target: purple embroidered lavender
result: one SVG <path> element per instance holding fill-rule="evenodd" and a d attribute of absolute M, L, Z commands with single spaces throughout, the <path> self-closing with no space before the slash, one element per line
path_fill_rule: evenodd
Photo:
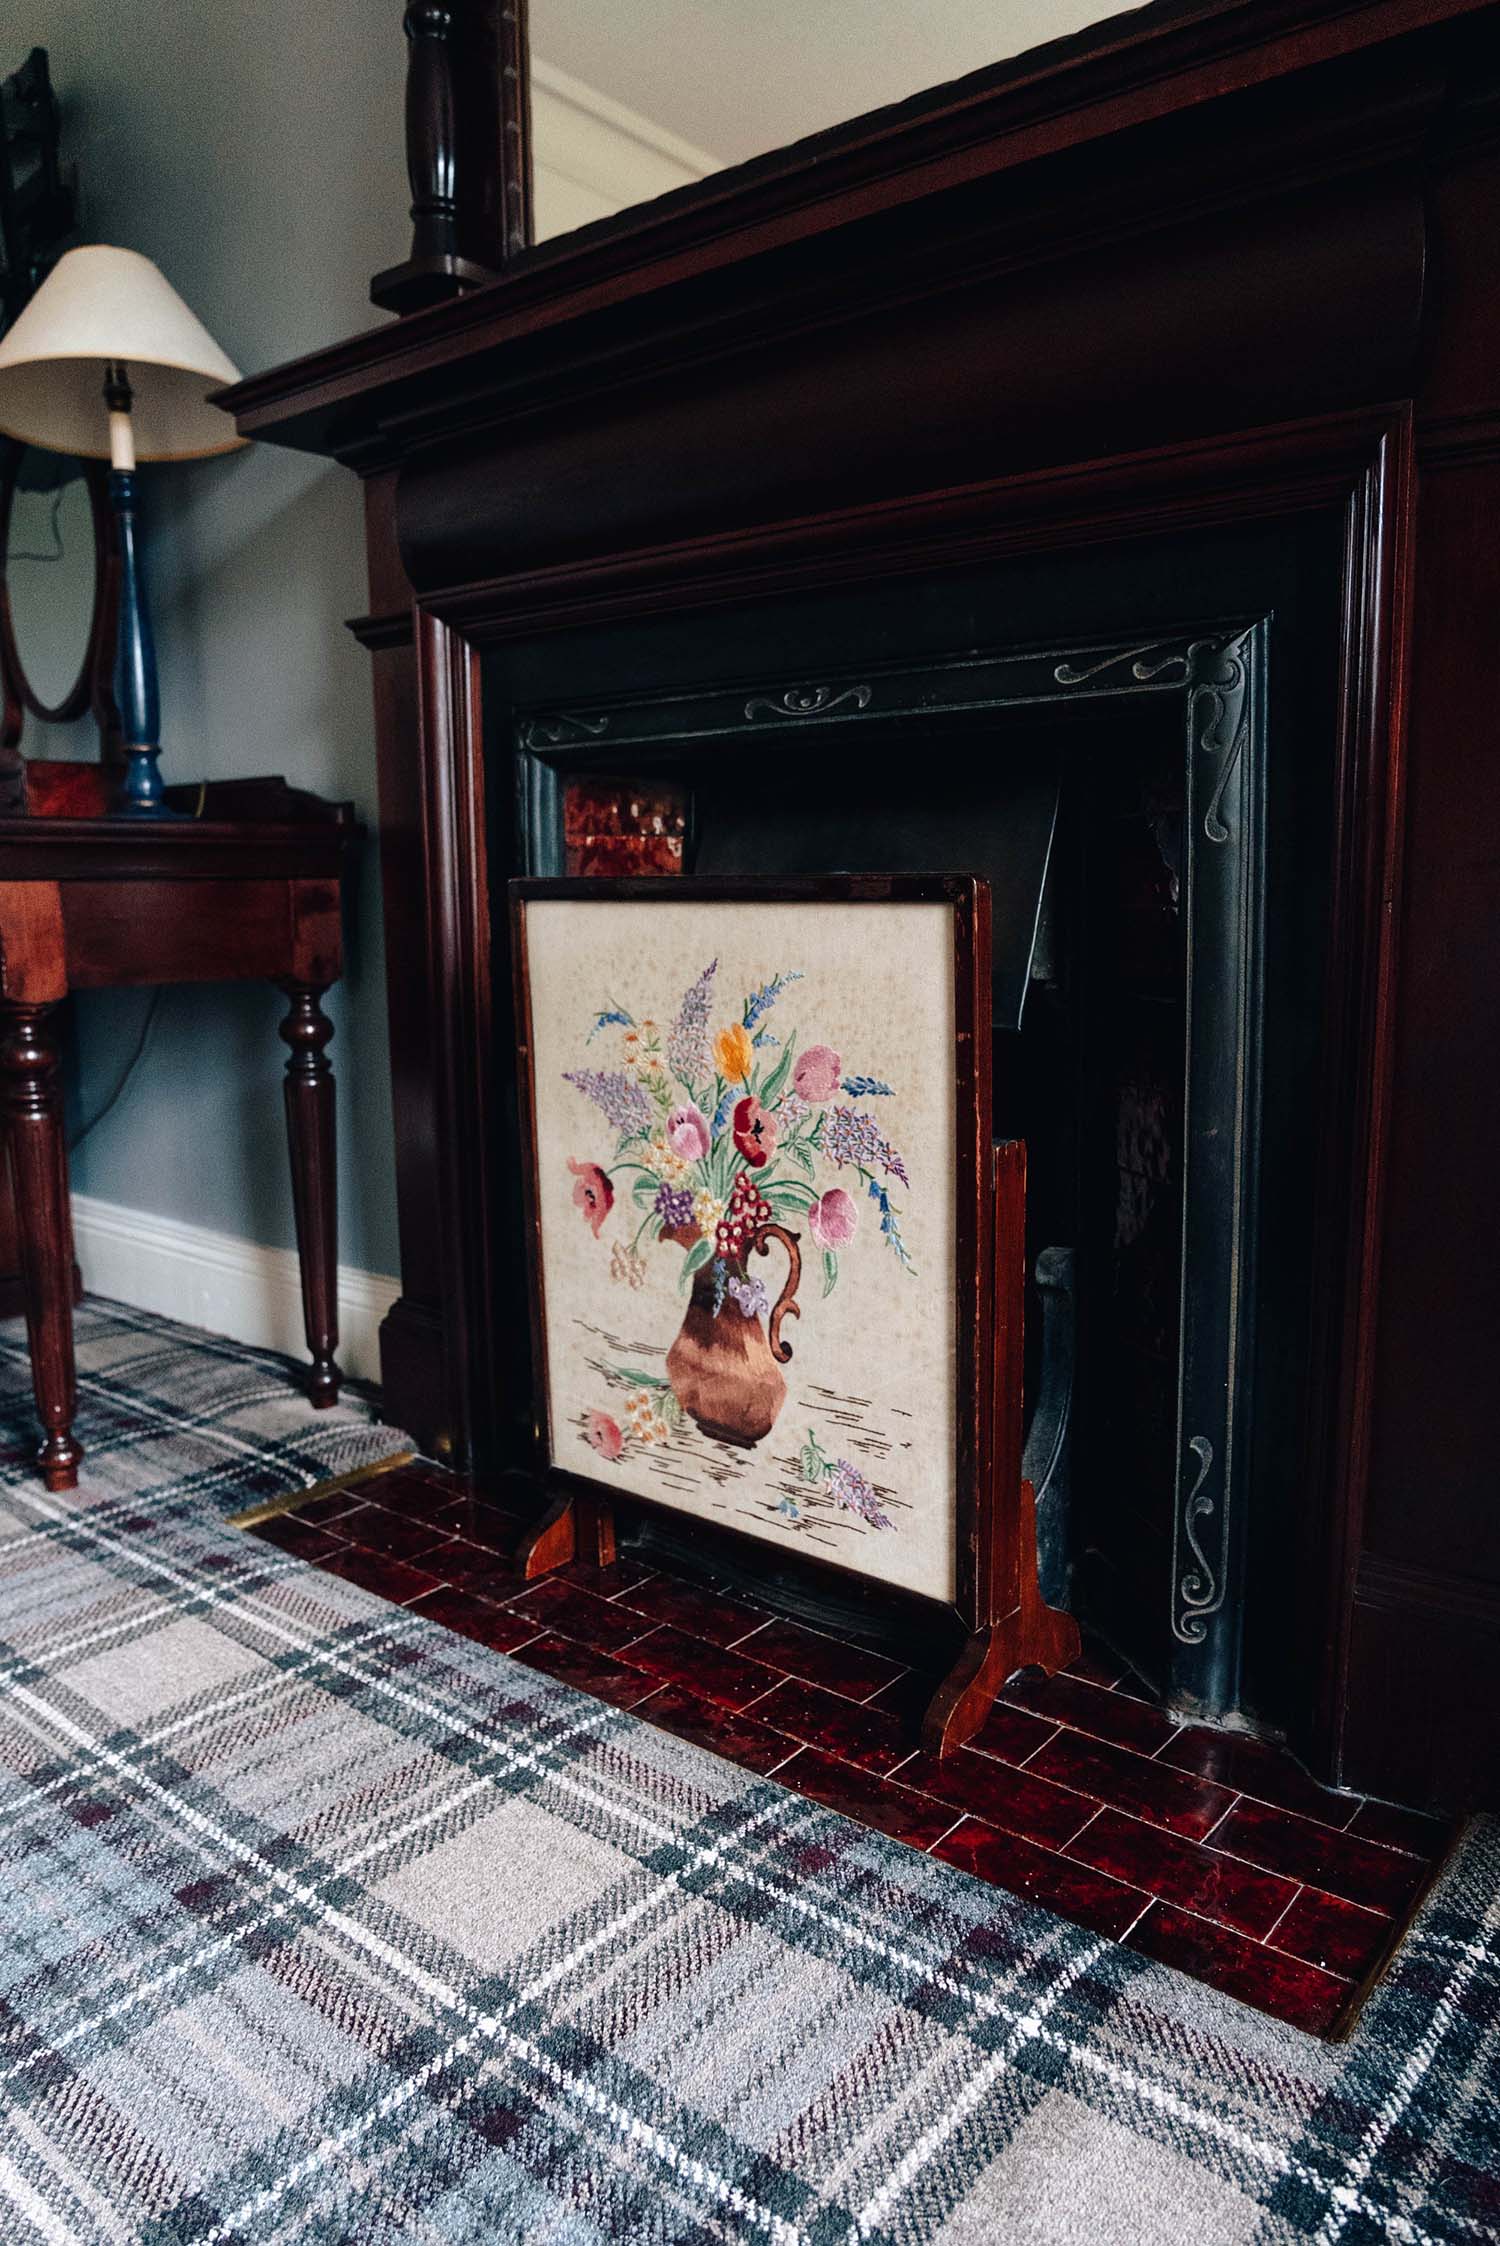
<path fill-rule="evenodd" d="M 676 1188 L 664 1183 L 659 1189 L 655 1198 L 654 1211 L 661 1218 L 664 1229 L 671 1230 L 695 1226 L 695 1195 L 692 1187 Z"/>
<path fill-rule="evenodd" d="M 702 1083 L 707 1075 L 706 1031 L 710 1006 L 710 987 L 718 966 L 715 958 L 685 994 L 676 1020 L 667 1040 L 667 1059 L 673 1074 L 684 1087 L 692 1088 Z"/>
<path fill-rule="evenodd" d="M 889 1529 L 893 1524 L 883 1511 L 876 1493 L 868 1479 L 847 1460 L 840 1458 L 835 1460 L 827 1475 L 829 1489 L 841 1506 L 857 1515 L 875 1529 Z"/>
<path fill-rule="evenodd" d="M 624 1071 L 580 1070 L 564 1073 L 564 1078 L 597 1104 L 617 1130 L 623 1134 L 632 1134 L 645 1130 L 655 1118 L 652 1103 L 645 1092 Z"/>
<path fill-rule="evenodd" d="M 909 1180 L 902 1158 L 880 1130 L 872 1117 L 839 1104 L 829 1114 L 822 1133 L 822 1150 L 837 1165 L 877 1165 L 909 1186 Z"/>

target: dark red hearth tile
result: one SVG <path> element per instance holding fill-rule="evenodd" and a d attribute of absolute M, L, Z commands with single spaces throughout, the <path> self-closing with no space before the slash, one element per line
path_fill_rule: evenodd
<path fill-rule="evenodd" d="M 715 1647 L 667 1624 L 632 1643 L 627 1654 L 630 1663 L 665 1683 L 679 1685 L 691 1694 L 737 1710 L 760 1697 L 779 1681 L 778 1673 L 736 1652 Z"/>
<path fill-rule="evenodd" d="M 650 1580 L 672 1580 L 655 1577 L 655 1570 L 626 1555 L 604 1568 L 592 1561 L 578 1560 L 566 1563 L 541 1580 L 557 1581 L 591 1591 L 603 1598 L 612 1599 Z"/>
<path fill-rule="evenodd" d="M 980 1728 L 966 1744 L 969 1749 L 1016 1765 L 1026 1762 L 1058 1729 L 1057 1723 L 1025 1712 L 1002 1701 L 996 1701 Z"/>
<path fill-rule="evenodd" d="M 774 1690 L 753 1705 L 756 1719 L 804 1743 L 874 1773 L 886 1773 L 911 1756 L 917 1743 L 914 1728 L 885 1707 L 861 1705 L 798 1679 L 779 1679 Z"/>
<path fill-rule="evenodd" d="M 1426 1866 L 1418 1859 L 1244 1798 L 1213 1834 L 1214 1847 L 1356 1903 L 1391 1914 L 1403 1908 L 1426 1875 Z"/>
<path fill-rule="evenodd" d="M 506 1601 L 523 1617 L 536 1617 L 536 1627 L 558 1631 L 577 1641 L 611 1653 L 651 1628 L 649 1623 L 636 1614 L 593 1593 L 548 1577 L 540 1580 Z"/>
<path fill-rule="evenodd" d="M 639 1670 L 627 1668 L 591 1648 L 551 1632 L 533 1638 L 515 1649 L 513 1658 L 585 1693 L 623 1709 L 632 1709 L 652 1691 L 652 1679 Z"/>
<path fill-rule="evenodd" d="M 328 1526 L 363 1508 L 367 1500 L 361 1487 L 346 1490 L 334 1491 L 299 1504 L 295 1510 L 296 1519 L 320 1526 Z"/>
<path fill-rule="evenodd" d="M 902 1664 L 881 1655 L 866 1652 L 844 1641 L 790 1621 L 769 1621 L 743 1650 L 772 1667 L 856 1701 L 864 1701 L 902 1675 Z"/>
<path fill-rule="evenodd" d="M 338 1532 L 365 1549 L 383 1553 L 391 1557 L 410 1561 L 422 1559 L 424 1555 L 449 1541 L 447 1532 L 430 1521 L 419 1520 L 391 1512 L 376 1504 L 370 1504 L 346 1523 Z"/>
<path fill-rule="evenodd" d="M 530 1586 L 519 1570 L 492 1549 L 464 1537 L 454 1537 L 427 1557 L 423 1563 L 441 1574 L 443 1579 L 492 1600 L 520 1597 Z"/>
<path fill-rule="evenodd" d="M 955 1810 L 927 1796 L 914 1792 L 805 1747 L 776 1773 L 778 1783 L 921 1850 L 931 1847 L 955 1822 Z"/>
<path fill-rule="evenodd" d="M 768 1776 L 799 1751 L 799 1742 L 779 1733 L 749 1715 L 741 1715 L 670 1685 L 659 1687 L 635 1707 L 635 1714 L 663 1729 L 722 1756 L 740 1766 Z"/>
<path fill-rule="evenodd" d="M 1380 1802 L 1368 1801 L 1361 1805 L 1347 1830 L 1360 1838 L 1417 1855 L 1433 1863 L 1445 1853 L 1452 1827 L 1442 1819 Z"/>
<path fill-rule="evenodd" d="M 396 1604 L 406 1603 L 440 1586 L 440 1579 L 426 1570 L 410 1563 L 360 1546 L 346 1545 L 320 1562 L 321 1571 L 335 1574 Z"/>
<path fill-rule="evenodd" d="M 642 1631 L 660 1623 L 669 1623 L 711 1643 L 727 1647 L 748 1636 L 767 1620 L 766 1611 L 666 1575 L 658 1575 L 619 1592 L 619 1604 L 643 1616 L 637 1628 Z"/>
<path fill-rule="evenodd" d="M 520 1614 L 446 1584 L 410 1602 L 413 1611 L 427 1616 L 445 1627 L 499 1652 L 508 1652 L 541 1634 L 539 1625 Z"/>
<path fill-rule="evenodd" d="M 1119 1692 L 1103 1689 L 1068 1674 L 1046 1677 L 1033 1670 L 1013 1679 L 1002 1690 L 1002 1701 L 1095 1738 L 1150 1756 L 1174 1737 L 1179 1727 L 1159 1709 Z"/>
<path fill-rule="evenodd" d="M 1102 1641 L 1084 1631 L 1080 1655 L 1069 1665 L 1065 1673 L 1106 1689 L 1112 1688 L 1128 1675 L 1128 1665 Z"/>
<path fill-rule="evenodd" d="M 1102 1804 L 1123 1808 L 1131 1814 L 1192 1838 L 1203 1838 L 1235 1800 L 1233 1793 L 1114 1746 L 1060 1730 L 1038 1753 L 1027 1770 L 1087 1794 Z"/>
<path fill-rule="evenodd" d="M 1340 1975 L 1359 1980 L 1374 1965 L 1394 1937 L 1397 1922 L 1393 1918 L 1310 1888 L 1304 1888 L 1270 1936 L 1270 1946 Z"/>
<path fill-rule="evenodd" d="M 1314 1819 L 1338 1830 L 1347 1827 L 1356 1807 L 1352 1797 L 1321 1787 L 1295 1760 L 1287 1750 L 1247 1735 L 1193 1726 L 1185 1728 L 1158 1758 L 1161 1762 L 1285 1810 Z"/>
<path fill-rule="evenodd" d="M 931 1854 L 1011 1893 L 1022 1896 L 1112 1939 L 1120 1940 L 1150 1902 L 1150 1896 L 1012 1834 L 1006 1833 L 968 1817 L 933 1847 Z"/>
<path fill-rule="evenodd" d="M 1297 1893 L 1296 1883 L 1222 1855 L 1214 1850 L 1106 1807 L 1068 1846 L 1067 1853 L 1099 1869 L 1255 1939 L 1265 1938 Z"/>
<path fill-rule="evenodd" d="M 450 1532 L 487 1546 L 508 1559 L 513 1555 L 524 1533 L 525 1524 L 521 1517 L 476 1498 L 464 1497 L 453 1500 L 433 1516 Z"/>
<path fill-rule="evenodd" d="M 362 1485 L 359 1493 L 368 1501 L 403 1516 L 424 1521 L 437 1520 L 452 1505 L 454 1497 L 453 1483 L 446 1477 L 436 1477 L 408 1467 L 391 1470 Z"/>
<path fill-rule="evenodd" d="M 1158 1900 L 1124 1938 L 1131 1949 L 1203 1981 L 1244 2002 L 1315 2035 L 1326 2034 L 1352 1993 L 1352 1984 Z"/>
<path fill-rule="evenodd" d="M 260 1540 L 313 1564 L 318 1564 L 334 1552 L 344 1548 L 344 1540 L 332 1531 L 300 1520 L 293 1515 L 285 1514 L 271 1518 L 258 1525 L 250 1532 Z"/>
<path fill-rule="evenodd" d="M 1021 1772 L 988 1756 L 963 1748 L 941 1759 L 922 1752 L 898 1767 L 893 1778 L 902 1786 L 923 1791 L 984 1822 L 1053 1848 L 1061 1848 L 1095 1812 L 1096 1803 L 1026 1770 Z"/>

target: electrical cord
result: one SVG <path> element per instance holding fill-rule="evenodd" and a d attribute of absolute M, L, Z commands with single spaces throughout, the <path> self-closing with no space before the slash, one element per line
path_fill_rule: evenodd
<path fill-rule="evenodd" d="M 109 1114 L 123 1094 L 136 1068 L 146 1053 L 164 994 L 164 986 L 159 986 L 154 990 L 144 1017 L 136 1045 L 105 1101 L 70 1139 L 68 1151 L 71 1155 Z"/>

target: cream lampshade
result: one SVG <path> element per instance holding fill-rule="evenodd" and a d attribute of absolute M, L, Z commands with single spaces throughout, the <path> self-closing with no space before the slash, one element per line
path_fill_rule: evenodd
<path fill-rule="evenodd" d="M 67 252 L 0 341 L 0 432 L 32 446 L 111 461 L 110 487 L 120 546 L 120 600 L 115 686 L 127 759 L 122 808 L 138 815 L 162 816 L 165 808 L 157 764 L 159 723 L 155 662 L 137 534 L 135 461 L 200 457 L 229 451 L 243 442 L 224 413 L 207 403 L 207 391 L 240 379 L 236 368 L 148 258 L 127 249 L 93 244 Z"/>

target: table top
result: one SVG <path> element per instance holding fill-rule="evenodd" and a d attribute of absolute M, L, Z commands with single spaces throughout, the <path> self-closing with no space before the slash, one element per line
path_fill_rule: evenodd
<path fill-rule="evenodd" d="M 183 816 L 156 820 L 107 813 L 101 806 L 82 814 L 39 808 L 21 816 L 0 817 L 0 881 L 141 881 L 218 878 L 314 878 L 341 873 L 347 853 L 363 834 L 353 807 L 289 787 L 279 776 L 168 789 L 168 804 Z"/>

